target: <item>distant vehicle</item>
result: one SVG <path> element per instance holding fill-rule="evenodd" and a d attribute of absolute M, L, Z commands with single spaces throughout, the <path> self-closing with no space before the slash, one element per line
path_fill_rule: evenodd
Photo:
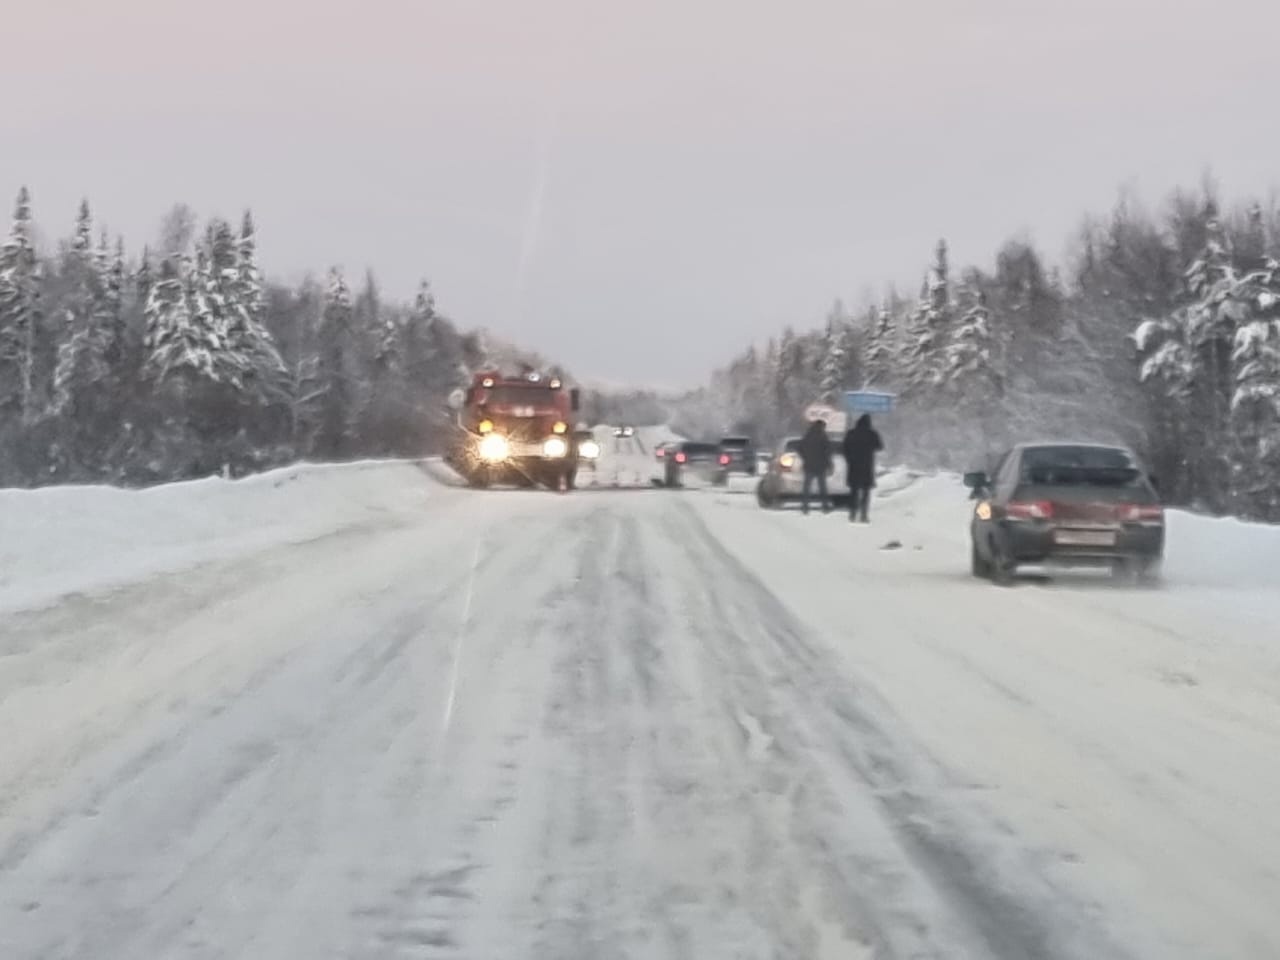
<path fill-rule="evenodd" d="M 785 441 L 780 452 L 771 459 L 767 469 L 757 486 L 757 498 L 760 506 L 769 509 L 779 508 L 790 502 L 797 502 L 802 498 L 804 473 L 800 453 L 801 437 L 792 437 Z M 828 473 L 828 488 L 831 501 L 838 503 L 846 503 L 849 496 L 847 488 L 847 471 L 839 435 L 828 432 L 831 454 L 831 467 Z"/>
<path fill-rule="evenodd" d="M 656 486 L 664 486 L 666 481 L 666 460 L 669 451 L 677 445 L 679 441 L 669 440 L 656 444 L 653 448 L 653 471 L 650 476 L 651 483 Z"/>
<path fill-rule="evenodd" d="M 663 463 L 661 485 L 670 488 L 683 486 L 686 476 L 692 474 L 711 480 L 718 468 L 719 446 L 714 443 L 684 440 L 664 445 L 662 458 Z"/>
<path fill-rule="evenodd" d="M 734 474 L 753 476 L 757 474 L 757 458 L 753 441 L 745 437 L 727 437 L 721 439 L 719 446 L 718 466 L 719 470 L 715 477 L 716 483 L 725 484 L 730 476 Z"/>
<path fill-rule="evenodd" d="M 635 428 L 632 426 L 622 426 L 615 428 L 614 434 L 615 438 L 632 438 L 635 434 Z"/>
<path fill-rule="evenodd" d="M 1159 577 L 1165 542 L 1164 511 L 1153 478 L 1142 468 L 1132 452 L 1122 447 L 1088 444 L 1045 443 L 1018 445 L 1002 456 L 990 476 L 983 471 L 966 474 L 964 480 L 976 502 L 971 523 L 971 568 L 974 576 L 1010 583 L 1020 565 L 1088 566 L 1109 568 L 1113 574 L 1151 582 Z"/>

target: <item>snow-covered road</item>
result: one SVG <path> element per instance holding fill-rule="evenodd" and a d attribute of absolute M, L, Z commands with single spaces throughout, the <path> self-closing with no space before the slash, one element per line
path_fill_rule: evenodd
<path fill-rule="evenodd" d="M 227 541 L 162 568 L 143 566 L 47 605 L 51 571 L 38 570 L 38 602 L 22 608 L 19 570 L 0 626 L 0 958 L 12 958 L 731 958 L 1272 958 L 1280 955 L 1280 589 L 1280 537 L 1260 528 L 1175 517 L 1169 588 L 1157 592 L 1116 588 L 1091 576 L 1032 579 L 1003 591 L 966 576 L 965 494 L 951 478 L 888 477 L 869 528 L 832 517 L 758 511 L 751 496 L 727 491 L 584 490 L 572 495 L 458 489 L 413 466 L 398 463 L 340 481 L 342 510 L 318 500 L 333 522 L 289 522 L 276 537 Z"/>

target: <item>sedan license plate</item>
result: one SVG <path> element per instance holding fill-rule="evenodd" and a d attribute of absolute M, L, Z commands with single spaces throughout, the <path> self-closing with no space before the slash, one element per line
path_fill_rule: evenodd
<path fill-rule="evenodd" d="M 1093 530 L 1059 529 L 1054 531 L 1054 539 L 1056 544 L 1067 546 L 1105 547 L 1114 547 L 1116 542 L 1116 532 L 1109 530 Z"/>

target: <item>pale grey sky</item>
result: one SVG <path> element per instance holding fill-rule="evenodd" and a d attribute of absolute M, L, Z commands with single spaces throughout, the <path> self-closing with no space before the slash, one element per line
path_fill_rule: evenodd
<path fill-rule="evenodd" d="M 373 265 L 389 294 L 408 298 L 420 274 L 430 276 L 442 306 L 466 325 L 485 325 L 570 364 L 579 375 L 632 382 L 693 383 L 740 346 L 789 324 L 816 325 L 835 295 L 855 301 L 866 286 L 917 278 L 939 234 L 950 239 L 957 262 L 989 262 L 1000 240 L 1025 227 L 1055 259 L 1084 210 L 1108 207 L 1123 182 L 1152 200 L 1211 166 L 1229 194 L 1265 193 L 1279 181 L 1280 123 L 1274 115 L 1280 4 L 1273 0 L 450 0 L 42 0 L 5 6 L 0 81 L 7 102 L 0 138 L 0 193 L 28 182 L 46 232 L 66 233 L 80 195 L 135 248 L 153 237 L 161 214 L 181 200 L 205 215 L 255 209 L 266 269 L 284 278 L 339 262 L 354 274 Z"/>

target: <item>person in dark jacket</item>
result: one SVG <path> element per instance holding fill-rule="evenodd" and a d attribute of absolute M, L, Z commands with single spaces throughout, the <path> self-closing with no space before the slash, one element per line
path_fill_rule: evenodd
<path fill-rule="evenodd" d="M 871 491 L 875 484 L 875 454 L 883 449 L 881 437 L 872 426 L 870 415 L 864 414 L 846 434 L 843 441 L 843 451 L 847 466 L 847 478 L 851 493 L 850 502 L 850 521 L 869 522 L 869 503 Z"/>
<path fill-rule="evenodd" d="M 811 422 L 800 442 L 798 452 L 802 462 L 804 472 L 802 509 L 805 514 L 809 513 L 811 490 L 816 482 L 823 512 L 830 512 L 831 506 L 827 481 L 827 476 L 832 466 L 831 443 L 826 431 L 826 423 L 822 420 L 816 420 Z"/>

